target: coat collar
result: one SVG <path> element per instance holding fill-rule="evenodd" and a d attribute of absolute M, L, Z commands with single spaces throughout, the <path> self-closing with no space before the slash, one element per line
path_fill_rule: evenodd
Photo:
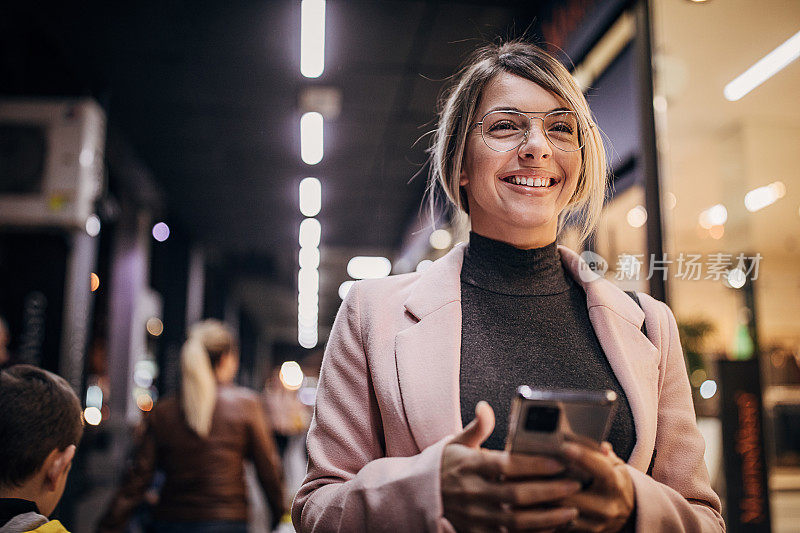
<path fill-rule="evenodd" d="M 461 299 L 460 286 L 460 275 L 466 244 L 462 243 L 456 246 L 447 254 L 435 262 L 423 272 L 404 304 L 407 310 L 419 320 L 447 304 Z M 586 262 L 577 253 L 566 247 L 559 244 L 558 248 L 564 268 L 583 288 L 587 296 L 587 307 L 603 306 L 609 307 L 639 328 L 644 320 L 644 312 L 634 301 L 612 283 L 593 272 Z"/>
<path fill-rule="evenodd" d="M 460 274 L 466 244 L 459 244 L 421 274 L 404 304 L 406 309 L 418 321 L 396 335 L 396 361 L 403 404 L 413 436 L 420 450 L 461 429 L 459 378 L 461 341 L 461 301 Z M 631 298 L 609 281 L 595 274 L 577 253 L 563 246 L 558 247 L 564 268 L 584 289 L 592 323 L 602 347 L 630 402 L 637 434 L 637 442 L 628 463 L 645 469 L 650 458 L 642 443 L 654 440 L 654 429 L 650 432 L 647 401 L 639 385 L 644 376 L 630 360 L 636 352 L 656 349 L 639 330 L 646 314 Z"/>

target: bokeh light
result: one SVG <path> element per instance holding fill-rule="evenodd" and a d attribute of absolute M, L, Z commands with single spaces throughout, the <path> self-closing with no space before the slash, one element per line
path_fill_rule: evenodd
<path fill-rule="evenodd" d="M 158 317 L 152 317 L 147 320 L 146 324 L 146 328 L 149 334 L 155 337 L 160 336 L 163 332 L 164 327 L 162 322 Z"/>
<path fill-rule="evenodd" d="M 152 234 L 155 240 L 159 242 L 163 242 L 167 240 L 170 234 L 170 230 L 167 224 L 163 222 L 159 222 L 154 225 L 152 230 Z"/>
<path fill-rule="evenodd" d="M 284 387 L 290 390 L 296 390 L 300 388 L 303 382 L 304 375 L 299 365 L 296 361 L 287 361 L 282 364 L 279 376 L 280 380 Z"/>
<path fill-rule="evenodd" d="M 91 274 L 90 272 L 90 288 L 91 292 L 94 292 L 99 289 L 100 284 L 100 280 L 98 275 L 96 273 L 92 272 Z"/>
<path fill-rule="evenodd" d="M 87 407 L 84 411 L 83 415 L 85 420 L 87 424 L 95 426 L 99 425 L 102 420 L 102 415 L 100 410 L 96 407 Z"/>

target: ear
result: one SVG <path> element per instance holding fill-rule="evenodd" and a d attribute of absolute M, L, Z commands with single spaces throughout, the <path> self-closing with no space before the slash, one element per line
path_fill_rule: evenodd
<path fill-rule="evenodd" d="M 459 179 L 459 186 L 465 186 L 469 183 L 469 179 L 464 169 L 462 168 Z"/>
<path fill-rule="evenodd" d="M 76 451 L 76 445 L 70 445 L 62 451 L 55 449 L 49 454 L 45 462 L 46 474 L 44 482 L 47 490 L 58 490 L 59 482 L 69 471 Z"/>

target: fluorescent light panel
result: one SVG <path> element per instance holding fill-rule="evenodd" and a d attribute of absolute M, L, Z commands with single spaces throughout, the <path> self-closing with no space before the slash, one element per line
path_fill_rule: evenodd
<path fill-rule="evenodd" d="M 300 182 L 299 189 L 299 205 L 301 213 L 307 217 L 313 217 L 320 213 L 321 205 L 321 183 L 317 178 L 311 177 L 307 177 Z"/>
<path fill-rule="evenodd" d="M 321 226 L 318 220 L 314 218 L 306 218 L 301 223 L 299 229 L 299 243 L 302 248 L 316 248 L 319 246 L 321 237 Z"/>
<path fill-rule="evenodd" d="M 798 32 L 760 60 L 731 82 L 724 89 L 724 97 L 730 101 L 737 101 L 785 67 L 800 56 L 800 32 Z"/>
<path fill-rule="evenodd" d="M 325 24 L 325 0 L 302 0 L 301 5 L 301 73 L 307 78 L 317 78 L 324 72 Z"/>
<path fill-rule="evenodd" d="M 356 256 L 349 260 L 347 267 L 347 272 L 353 279 L 374 279 L 386 277 L 391 273 L 391 263 L 388 258 L 382 257 Z"/>
<path fill-rule="evenodd" d="M 307 164 L 314 165 L 320 162 L 323 157 L 323 116 L 317 112 L 308 112 L 302 115 L 300 123 L 301 133 L 301 158 Z"/>

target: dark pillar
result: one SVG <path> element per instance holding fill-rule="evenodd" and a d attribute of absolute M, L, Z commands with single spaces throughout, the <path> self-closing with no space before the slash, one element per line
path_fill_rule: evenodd
<path fill-rule="evenodd" d="M 648 0 L 638 0 L 635 7 L 637 30 L 635 41 L 637 61 L 637 72 L 640 112 L 641 158 L 645 192 L 645 206 L 648 215 L 647 232 L 647 245 L 649 257 L 659 260 L 663 259 L 663 238 L 662 221 L 655 122 L 653 103 L 653 76 L 650 13 L 650 6 Z M 667 284 L 662 276 L 652 276 L 649 282 L 649 294 L 657 299 L 668 303 Z"/>

